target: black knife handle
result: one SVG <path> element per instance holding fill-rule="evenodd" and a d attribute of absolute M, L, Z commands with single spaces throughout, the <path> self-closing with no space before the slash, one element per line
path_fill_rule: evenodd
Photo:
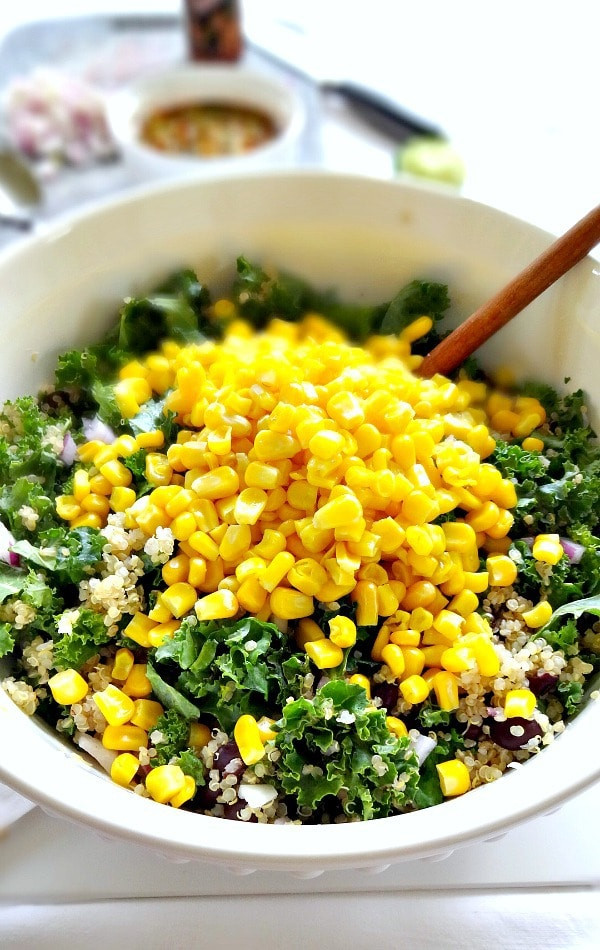
<path fill-rule="evenodd" d="M 321 87 L 325 92 L 332 92 L 342 97 L 364 118 L 381 130 L 406 138 L 408 134 L 412 134 L 442 138 L 447 138 L 441 129 L 429 121 L 406 111 L 395 103 L 378 93 L 348 81 L 323 83 Z"/>

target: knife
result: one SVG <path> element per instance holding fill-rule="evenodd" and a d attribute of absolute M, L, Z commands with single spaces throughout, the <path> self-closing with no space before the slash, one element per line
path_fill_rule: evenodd
<path fill-rule="evenodd" d="M 415 114 L 398 103 L 367 87 L 346 79 L 335 79 L 325 74 L 311 56 L 310 40 L 300 25 L 286 20 L 248 17 L 244 21 L 244 33 L 248 45 L 261 55 L 265 56 L 289 71 L 312 83 L 324 94 L 334 94 L 342 98 L 362 118 L 378 130 L 403 140 L 413 135 L 431 136 L 446 139 L 446 135 L 437 124 L 422 116 Z"/>

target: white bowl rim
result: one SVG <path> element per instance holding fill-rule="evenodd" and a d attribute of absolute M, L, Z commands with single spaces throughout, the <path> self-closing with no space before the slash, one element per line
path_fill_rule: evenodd
<path fill-rule="evenodd" d="M 38 745 L 39 759 L 30 762 L 19 745 L 19 722 L 29 722 L 0 688 L 0 779 L 17 791 L 54 813 L 103 833 L 145 845 L 172 857 L 223 863 L 236 870 L 279 869 L 309 875 L 329 869 L 352 868 L 379 868 L 393 862 L 442 855 L 467 844 L 496 837 L 526 820 L 553 812 L 565 801 L 600 779 L 600 762 L 588 754 L 597 737 L 599 705 L 590 701 L 577 718 L 576 728 L 570 727 L 537 757 L 500 780 L 434 807 L 403 815 L 339 825 L 304 826 L 247 824 L 170 809 L 119 788 L 83 761 L 76 751 L 62 748 L 56 739 Z M 354 186 L 434 195 L 441 205 L 458 202 L 464 211 L 486 212 L 538 245 L 547 246 L 554 237 L 546 231 L 499 210 L 427 184 L 384 180 L 374 176 L 354 175 L 319 169 L 294 169 L 279 171 L 264 169 L 230 176 L 145 184 L 108 200 L 99 200 L 71 214 L 65 214 L 34 234 L 20 239 L 0 255 L 0 264 L 19 267 L 19 258 L 40 241 L 55 242 L 79 222 L 95 216 L 110 216 L 117 208 L 130 207 L 170 192 L 210 190 L 215 183 L 224 188 L 273 178 L 285 184 L 322 179 Z M 68 759 L 79 760 L 85 770 L 102 782 L 102 792 L 90 813 L 81 799 L 78 782 L 72 785 L 55 765 L 60 752 Z M 39 786 L 40 765 L 48 764 L 44 789 Z M 591 257 L 578 266 L 598 266 Z M 15 728 L 4 728 L 9 718 Z"/>

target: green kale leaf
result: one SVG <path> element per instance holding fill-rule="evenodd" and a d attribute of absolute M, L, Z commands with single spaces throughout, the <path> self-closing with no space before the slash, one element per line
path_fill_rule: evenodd
<path fill-rule="evenodd" d="M 387 729 L 385 711 L 370 709 L 364 689 L 342 680 L 333 680 L 321 688 L 312 700 L 301 698 L 284 706 L 274 743 L 281 753 L 275 765 L 275 780 L 287 794 L 294 797 L 301 809 L 313 811 L 320 808 L 331 814 L 357 815 L 365 820 L 374 817 L 384 817 L 402 809 L 413 798 L 418 776 L 418 764 L 408 738 L 399 739 Z"/>
<path fill-rule="evenodd" d="M 92 573 L 93 569 L 101 560 L 105 540 L 98 530 L 84 527 L 71 529 L 64 527 L 57 527 L 41 533 L 36 546 L 25 540 L 17 541 L 11 550 L 22 558 L 44 568 L 55 576 L 58 584 L 77 584 Z"/>
<path fill-rule="evenodd" d="M 250 713 L 258 717 L 276 711 L 290 695 L 298 695 L 304 678 L 309 671 L 308 658 L 291 653 L 288 640 L 275 625 L 249 616 L 237 621 L 215 621 L 198 624 L 194 617 L 185 620 L 172 638 L 156 649 L 155 656 L 157 662 L 170 664 L 170 675 L 175 678 L 175 686 L 184 693 L 193 696 L 201 710 L 214 716 L 225 731 L 230 731 L 241 714 Z"/>
<path fill-rule="evenodd" d="M 98 653 L 99 647 L 107 643 L 110 638 L 102 616 L 86 608 L 81 608 L 70 633 L 61 634 L 55 641 L 53 653 L 55 667 L 60 670 L 72 668 L 78 670 L 90 659 Z"/>
<path fill-rule="evenodd" d="M 11 624 L 5 623 L 0 623 L 0 658 L 11 654 L 15 645 L 14 630 Z"/>

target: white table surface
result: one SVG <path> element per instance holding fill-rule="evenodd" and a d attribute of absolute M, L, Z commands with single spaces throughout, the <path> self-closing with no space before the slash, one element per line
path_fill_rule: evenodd
<path fill-rule="evenodd" d="M 326 874 L 311 882 L 263 872 L 244 877 L 201 863 L 174 864 L 142 848 L 103 838 L 35 808 L 0 837 L 0 947 L 235 947 L 303 947 L 317 941 L 328 947 L 420 947 L 575 948 L 595 946 L 600 935 L 600 792 L 593 787 L 553 814 L 513 830 L 501 839 L 463 848 L 443 860 L 402 863 L 375 875 L 348 871 Z M 365 7 L 334 0 L 245 0 L 244 11 L 249 32 L 274 13 L 300 23 L 309 37 L 314 63 L 334 62 L 343 76 L 368 82 L 442 124 L 467 163 L 464 194 L 514 213 L 558 234 L 599 201 L 600 136 L 597 115 L 596 33 L 591 3 L 479 3 L 398 4 L 395 0 L 373 0 Z M 323 100 L 319 160 L 328 167 L 392 177 L 393 142 L 370 130 L 335 103 Z M 44 18 L 100 12 L 178 12 L 179 0 L 128 0 L 124 2 L 23 0 L 18 4 L 0 4 L 0 40 L 22 24 Z"/>

